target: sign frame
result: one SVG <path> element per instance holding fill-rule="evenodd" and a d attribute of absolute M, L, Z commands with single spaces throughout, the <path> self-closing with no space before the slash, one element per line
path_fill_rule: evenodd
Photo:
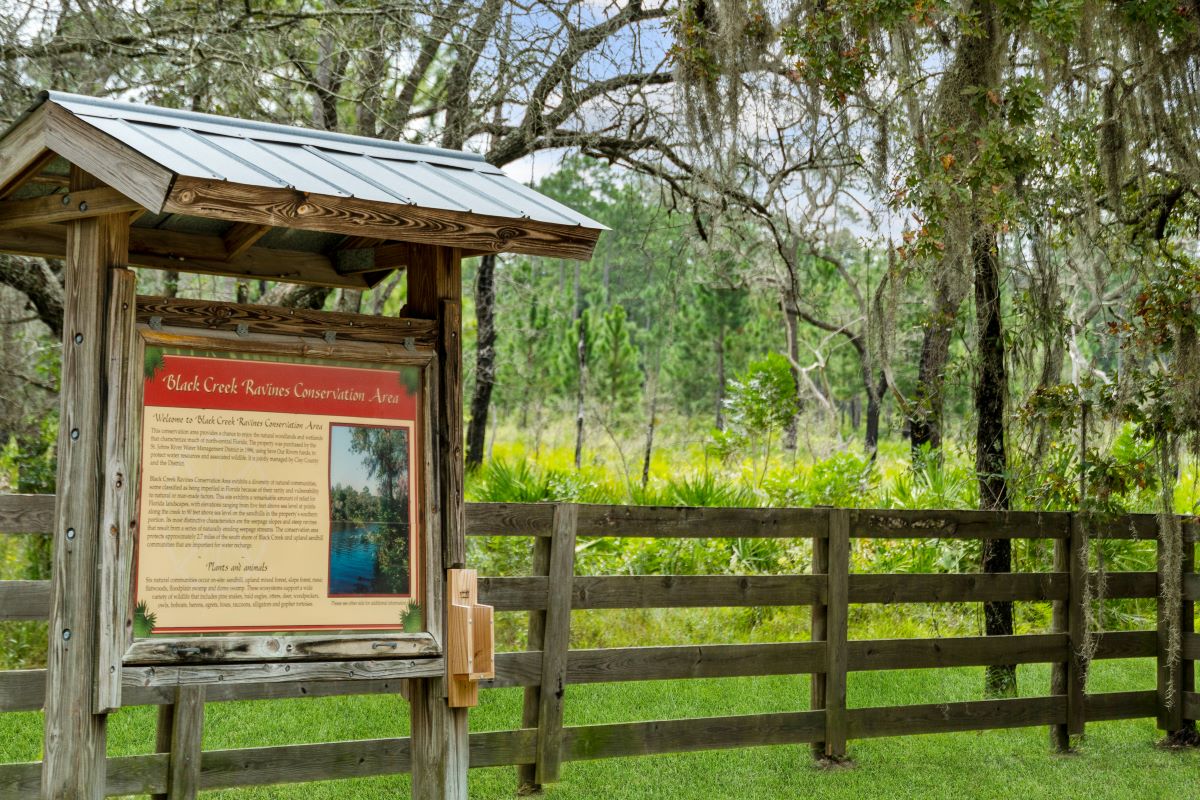
<path fill-rule="evenodd" d="M 147 346 L 236 354 L 286 357 L 316 364 L 332 360 L 340 365 L 409 366 L 419 369 L 421 382 L 417 405 L 418 510 L 418 554 L 410 568 L 420 576 L 416 585 L 426 630 L 417 632 L 397 631 L 209 634 L 135 639 L 132 632 L 136 522 L 127 543 L 130 555 L 121 582 L 126 624 L 119 633 L 124 685 L 198 684 L 270 680 L 303 680 L 306 675 L 332 675 L 337 679 L 422 677 L 440 671 L 444 648 L 441 581 L 442 533 L 440 527 L 435 398 L 439 396 L 436 336 L 403 336 L 407 327 L 426 328 L 427 320 L 391 320 L 343 314 L 306 314 L 294 320 L 277 318 L 251 328 L 248 324 L 210 326 L 199 332 L 194 311 L 184 300 L 177 314 L 171 313 L 171 303 L 158 298 L 138 298 L 138 317 L 131 356 L 132 363 L 141 365 Z M 140 487 L 141 455 L 140 441 L 144 382 L 141 368 L 126 371 L 125 385 L 109 387 L 127 399 L 135 417 L 127 430 L 128 476 Z M 234 321 L 246 307 L 234 304 L 204 303 L 212 321 Z M 354 330 L 357 320 L 376 326 L 365 335 Z M 314 323 L 329 322 L 326 334 L 317 339 Z M 388 343 L 378 327 L 393 328 L 397 335 Z"/>

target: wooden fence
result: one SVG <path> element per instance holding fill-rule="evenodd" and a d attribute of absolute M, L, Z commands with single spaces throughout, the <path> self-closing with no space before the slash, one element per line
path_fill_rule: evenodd
<path fill-rule="evenodd" d="M 555 781 L 564 761 L 777 744 L 808 744 L 831 757 L 843 756 L 848 739 L 1049 725 L 1060 745 L 1090 722 L 1153 717 L 1165 731 L 1181 730 L 1200 716 L 1193 660 L 1200 658 L 1200 637 L 1192 631 L 1193 603 L 1200 595 L 1200 576 L 1194 573 L 1196 526 L 1185 524 L 1181 664 L 1168 664 L 1168 617 L 1160 601 L 1157 630 L 1103 633 L 1094 659 L 1155 657 L 1159 668 L 1155 690 L 1085 694 L 1080 653 L 1084 640 L 1085 562 L 1085 536 L 1157 539 L 1156 520 L 1150 514 L 1091 521 L 1070 513 L 800 509 L 717 509 L 558 505 L 474 504 L 467 507 L 468 534 L 531 537 L 534 576 L 482 578 L 480 602 L 529 614 L 529 650 L 498 655 L 495 680 L 484 686 L 526 688 L 521 730 L 470 734 L 470 767 L 516 765 L 523 785 Z M 160 709 L 156 754 L 108 758 L 107 795 L 146 793 L 177 799 L 194 797 L 197 790 L 404 773 L 411 769 L 411 740 L 400 738 L 202 752 L 203 706 L 211 702 L 401 692 L 399 681 L 311 681 L 205 687 L 125 687 L 123 705 L 158 705 Z M 565 727 L 562 719 L 567 685 L 603 682 L 793 674 L 812 675 L 810 711 Z M 572 609 L 715 607 L 810 606 L 812 641 L 569 650 Z M 576 539 L 607 536 L 688 538 L 757 537 L 812 539 L 813 574 L 758 576 L 576 576 Z M 1053 676 L 1044 696 L 874 708 L 847 708 L 847 673 L 856 671 L 975 666 L 1050 662 Z M 851 641 L 847 635 L 850 604 L 972 602 L 1049 601 L 1054 607 L 1052 631 L 1034 635 Z M 862 538 L 1052 539 L 1055 572 L 1003 574 L 855 574 L 850 571 L 851 540 Z M 53 496 L 0 496 L 0 532 L 46 534 L 53 518 Z M 50 594 L 47 581 L 0 581 L 0 619 L 46 619 Z M 45 670 L 0 671 L 0 712 L 39 710 L 44 701 Z M 1105 598 L 1158 598 L 1165 576 L 1161 572 L 1109 573 Z M 0 765 L 0 800 L 33 796 L 40 781 L 40 762 Z"/>

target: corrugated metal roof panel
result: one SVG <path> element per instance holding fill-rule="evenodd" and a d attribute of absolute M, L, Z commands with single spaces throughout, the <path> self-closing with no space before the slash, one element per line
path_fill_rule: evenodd
<path fill-rule="evenodd" d="M 590 228 L 594 230 L 606 227 L 513 180 L 475 155 L 372 139 L 51 92 L 48 99 L 178 175 L 270 188 L 290 187 L 302 192 L 358 198 L 378 202 Z"/>
<path fill-rule="evenodd" d="M 172 109 L 58 92 L 47 92 L 48 99 L 80 116 L 103 117 L 159 125 L 188 128 L 192 130 L 301 145 L 308 144 L 355 153 L 368 153 L 387 158 L 434 161 L 448 165 L 503 174 L 501 170 L 492 166 L 475 154 L 350 135 L 234 118 L 176 109 Z"/>

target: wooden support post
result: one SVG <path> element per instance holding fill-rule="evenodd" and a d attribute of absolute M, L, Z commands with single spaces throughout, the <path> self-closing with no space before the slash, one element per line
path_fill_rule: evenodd
<path fill-rule="evenodd" d="M 534 538 L 532 558 L 532 574 L 538 576 L 549 576 L 550 572 L 552 537 L 538 536 Z M 524 692 L 521 727 L 528 729 L 538 727 L 540 705 L 541 685 L 527 686 Z M 543 651 L 547 612 L 543 609 L 529 611 L 527 651 Z M 535 764 L 518 765 L 518 794 L 524 795 L 538 792 L 542 788 L 536 783 Z"/>
<path fill-rule="evenodd" d="M 434 400 L 436 419 L 426 441 L 433 450 L 434 475 L 428 477 L 436 483 L 437 520 L 440 530 L 440 552 L 428 553 L 426 578 L 431 607 L 427 610 L 427 623 L 444 643 L 445 619 L 445 575 L 448 568 L 465 566 L 466 552 L 463 495 L 463 445 L 461 311 L 461 255 L 456 248 L 414 245 L 408 273 L 408 316 L 439 320 L 439 342 L 440 378 Z M 410 688 L 412 745 L 412 795 L 415 800 L 467 800 L 468 745 L 467 708 L 450 708 L 447 702 L 447 678 L 415 680 Z"/>
<path fill-rule="evenodd" d="M 132 639 L 132 610 L 129 605 L 137 479 L 137 446 L 139 393 L 137 389 L 143 366 L 138 358 L 138 337 L 136 331 L 136 275 L 128 269 L 113 269 L 111 282 L 106 348 L 108 394 L 105 416 L 106 439 L 104 457 L 101 522 L 98 549 L 98 578 L 96 608 L 98 617 L 96 695 L 93 709 L 94 713 L 108 713 L 120 707 L 123 655 Z"/>
<path fill-rule="evenodd" d="M 1068 591 L 1068 599 L 1052 601 L 1051 631 L 1068 635 L 1067 660 L 1051 665 L 1050 695 L 1066 695 L 1071 660 L 1070 651 L 1069 621 L 1070 595 Z M 1055 539 L 1053 543 L 1053 572 L 1071 574 L 1070 539 Z M 1070 750 L 1070 737 L 1065 717 L 1063 722 L 1050 725 L 1050 735 L 1051 745 L 1057 752 L 1066 752 Z M 1070 519 L 1071 530 L 1075 525 L 1075 514 L 1073 512 Z"/>
<path fill-rule="evenodd" d="M 827 758 L 840 760 L 846 757 L 847 743 L 848 596 L 850 555 L 849 538 L 849 510 L 834 509 L 830 511 L 827 625 L 826 696 L 825 708 L 826 716 L 825 752 Z"/>
<path fill-rule="evenodd" d="M 96 602 L 98 538 L 101 532 L 101 475 L 105 437 L 103 411 L 106 387 L 104 335 L 111 268 L 127 266 L 129 217 L 122 213 L 68 223 L 66 251 L 62 369 L 56 506 L 45 718 L 45 756 L 43 761 L 41 796 L 47 800 L 72 800 L 105 796 L 106 715 L 91 713 L 96 698 L 97 626 Z M 94 179 L 73 167 L 71 191 L 96 187 Z"/>
<path fill-rule="evenodd" d="M 826 587 L 828 583 L 827 577 L 829 570 L 829 540 L 827 536 L 812 538 L 812 561 L 811 572 L 815 575 L 826 576 Z M 828 592 L 824 602 L 815 602 L 811 608 L 811 630 L 810 637 L 812 641 L 826 641 L 828 630 Z M 810 675 L 810 710 L 824 709 L 826 704 L 827 684 L 825 672 Z M 813 742 L 812 747 L 813 757 L 822 758 L 825 752 L 825 742 Z"/>
<path fill-rule="evenodd" d="M 578 506 L 574 504 L 559 504 L 555 507 L 548 582 L 547 612 L 543 645 L 535 772 L 535 783 L 539 785 L 558 781 L 560 772 L 565 688 L 569 643 Z"/>
<path fill-rule="evenodd" d="M 1157 562 L 1157 613 L 1156 626 L 1158 727 L 1171 736 L 1177 735 L 1183 727 L 1183 669 L 1179 653 L 1170 653 L 1171 623 L 1169 609 L 1165 600 L 1166 586 L 1173 581 L 1177 586 L 1182 584 L 1182 574 L 1170 575 L 1168 571 L 1173 560 L 1164 554 L 1172 546 L 1168 539 L 1168 530 L 1160 523 L 1158 527 Z M 1180 574 L 1183 570 L 1182 550 L 1179 561 Z M 1184 550 L 1191 546 L 1185 543 Z"/>

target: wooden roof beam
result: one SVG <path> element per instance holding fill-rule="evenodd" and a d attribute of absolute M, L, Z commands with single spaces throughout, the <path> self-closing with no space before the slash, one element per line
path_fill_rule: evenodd
<path fill-rule="evenodd" d="M 42 224 L 67 222 L 92 217 L 113 214 L 139 212 L 139 216 L 145 209 L 139 204 L 107 186 L 82 191 L 53 194 L 33 199 L 0 201 L 0 230 Z"/>
<path fill-rule="evenodd" d="M 45 133 L 47 113 L 45 107 L 39 107 L 6 136 L 0 140 L 0 198 L 6 198 L 10 196 L 39 172 L 53 159 L 54 155 L 46 146 Z"/>
<path fill-rule="evenodd" d="M 232 259 L 242 255 L 252 247 L 264 236 L 271 231 L 271 226 L 253 224 L 249 223 L 235 223 L 222 237 L 225 245 L 228 258 Z"/>
<path fill-rule="evenodd" d="M 236 258 L 228 258 L 224 241 L 220 236 L 182 233 L 144 228 L 130 228 L 130 266 L 236 277 L 366 290 L 385 277 L 377 273 L 343 275 L 337 272 L 330 258 L 318 253 L 252 247 Z M 66 228 L 60 225 L 46 224 L 26 226 L 15 230 L 0 230 L 0 251 L 32 256 L 64 258 L 66 243 Z"/>
<path fill-rule="evenodd" d="M 589 259 L 601 231 L 580 226 L 555 224 L 526 219 L 520 220 L 413 206 L 386 204 L 348 197 L 308 194 L 289 189 L 261 187 L 180 176 L 171 188 L 162 210 L 172 213 L 267 225 L 468 249 L 483 252 L 513 252 L 566 258 Z"/>

